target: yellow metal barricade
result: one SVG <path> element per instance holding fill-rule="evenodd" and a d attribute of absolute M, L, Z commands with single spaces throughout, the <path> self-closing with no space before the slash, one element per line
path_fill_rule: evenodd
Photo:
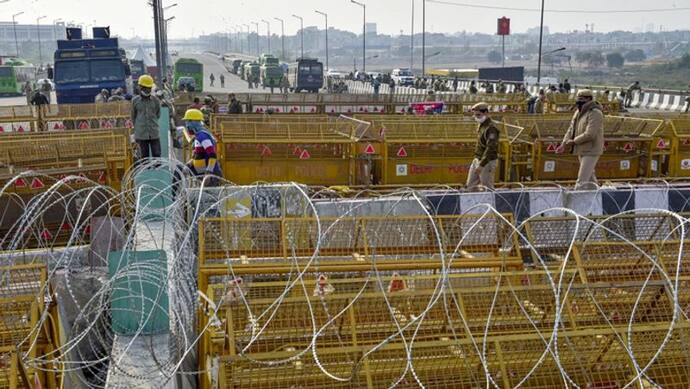
<path fill-rule="evenodd" d="M 671 145 L 671 150 L 669 164 L 669 176 L 674 177 L 685 178 L 690 176 L 690 119 L 686 118 L 677 118 L 669 121 L 671 131 L 670 135 Z"/>
<path fill-rule="evenodd" d="M 221 123 L 221 140 L 223 151 L 223 170 L 225 178 L 237 184 L 248 184 L 261 181 L 274 182 L 288 182 L 293 181 L 309 185 L 352 185 L 354 181 L 354 129 L 351 125 L 336 124 L 325 122 L 315 122 L 304 124 L 250 123 Z"/>
<path fill-rule="evenodd" d="M 598 178 L 609 179 L 631 179 L 650 176 L 651 172 L 659 167 L 658 162 L 654 162 L 653 156 L 658 154 L 654 149 L 660 147 L 670 147 L 656 140 L 654 136 L 664 124 L 661 120 L 631 118 L 627 117 L 605 116 L 604 125 L 605 150 L 598 163 L 596 173 Z M 544 181 L 571 180 L 576 179 L 579 166 L 579 162 L 577 156 L 565 153 L 558 154 L 558 149 L 572 121 L 565 118 L 536 117 L 516 120 L 517 125 L 525 128 L 526 137 L 532 138 L 533 181 Z"/>
<path fill-rule="evenodd" d="M 390 122 L 381 122 L 381 132 L 385 143 L 384 147 L 382 175 L 380 183 L 384 185 L 408 185 L 461 184 L 466 182 L 470 166 L 474 158 L 474 153 L 478 139 L 476 122 L 470 121 L 436 121 L 399 120 Z M 497 182 L 510 177 L 513 167 L 512 158 L 513 146 L 522 131 L 519 127 L 497 122 L 501 134 L 499 162 L 499 168 L 496 174 Z"/>
<path fill-rule="evenodd" d="M 45 265 L 33 264 L 0 267 L 2 278 L 0 285 L 0 359 L 0 386 L 8 388 L 36 387 L 34 383 L 38 380 L 41 387 L 57 389 L 60 375 L 54 371 L 58 367 L 51 365 L 25 366 L 22 359 L 32 360 L 43 355 L 51 355 L 51 359 L 60 357 L 55 351 L 60 343 L 57 328 L 54 324 L 58 321 L 57 310 L 51 307 L 46 307 L 47 298 L 55 298 L 47 282 L 47 270 Z M 53 319 L 40 321 L 43 314 L 49 314 Z"/>
<path fill-rule="evenodd" d="M 43 175 L 50 175 L 58 179 L 70 175 L 81 175 L 101 184 L 106 184 L 118 189 L 125 172 L 132 166 L 132 153 L 128 136 L 102 132 L 84 133 L 65 131 L 67 132 L 18 135 L 0 138 L 0 180 L 5 181 L 13 178 L 19 173 L 29 170 L 36 171 L 36 177 L 17 180 L 14 185 L 16 191 L 39 191 L 49 186 L 49 182 L 43 182 Z"/>
<path fill-rule="evenodd" d="M 131 120 L 131 103 L 127 101 L 116 102 L 93 104 L 57 105 L 50 105 L 47 110 L 41 114 L 41 126 L 45 131 L 68 129 L 78 129 L 82 130 L 97 129 L 128 128 L 134 127 Z"/>

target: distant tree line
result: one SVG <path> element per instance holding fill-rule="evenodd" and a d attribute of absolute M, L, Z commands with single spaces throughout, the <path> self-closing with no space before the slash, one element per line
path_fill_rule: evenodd
<path fill-rule="evenodd" d="M 624 54 L 620 52 L 613 52 L 605 54 L 600 51 L 580 51 L 575 54 L 575 61 L 590 67 L 602 67 L 605 63 L 608 68 L 622 68 L 626 62 L 641 62 L 647 59 L 645 52 L 639 49 L 629 51 Z"/>

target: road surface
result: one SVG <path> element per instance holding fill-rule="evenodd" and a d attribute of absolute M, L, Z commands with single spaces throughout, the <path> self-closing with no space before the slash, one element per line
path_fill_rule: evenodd
<path fill-rule="evenodd" d="M 249 89 L 247 82 L 241 79 L 237 76 L 227 71 L 221 60 L 214 56 L 206 54 L 180 54 L 180 57 L 194 58 L 203 63 L 204 67 L 204 92 L 221 93 L 228 93 L 232 92 L 237 93 L 265 93 L 269 90 L 264 91 L 262 87 L 258 89 Z M 225 88 L 221 88 L 220 83 L 220 74 L 225 74 Z M 212 73 L 215 77 L 214 87 L 211 87 L 209 78 Z"/>

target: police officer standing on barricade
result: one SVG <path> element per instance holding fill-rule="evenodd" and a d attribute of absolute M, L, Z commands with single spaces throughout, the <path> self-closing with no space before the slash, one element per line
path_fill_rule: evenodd
<path fill-rule="evenodd" d="M 500 133 L 492 120 L 488 115 L 488 104 L 481 102 L 472 107 L 473 115 L 478 124 L 478 138 L 473 161 L 470 167 L 467 182 L 467 189 L 474 192 L 480 184 L 483 188 L 494 189 L 494 177 L 498 162 L 498 149 Z"/>
<path fill-rule="evenodd" d="M 158 121 L 160 116 L 161 106 L 161 102 L 157 97 L 152 95 L 152 90 L 154 86 L 154 81 L 152 77 L 148 75 L 141 75 L 138 81 L 140 92 L 132 101 L 132 105 L 131 118 L 134 125 L 134 131 L 135 139 L 139 146 L 142 158 L 161 158 L 161 147 Z"/>
<path fill-rule="evenodd" d="M 577 108 L 570 125 L 557 152 L 571 152 L 578 157 L 580 165 L 575 190 L 596 188 L 597 184 L 595 173 L 596 165 L 604 150 L 604 132 L 603 128 L 604 120 L 603 110 L 600 104 L 593 99 L 593 91 L 586 89 L 578 91 L 576 103 Z"/>

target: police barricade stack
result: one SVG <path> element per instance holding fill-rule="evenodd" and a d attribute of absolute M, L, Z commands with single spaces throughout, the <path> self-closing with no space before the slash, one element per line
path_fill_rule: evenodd
<path fill-rule="evenodd" d="M 308 115 L 291 115 L 283 113 L 266 113 L 262 115 L 250 114 L 212 114 L 210 118 L 210 130 L 214 133 L 219 134 L 224 122 L 225 123 L 242 122 L 246 123 L 250 122 L 281 123 L 288 123 L 293 124 L 307 123 L 317 121 L 326 121 L 332 118 L 332 116 L 320 114 Z"/>
<path fill-rule="evenodd" d="M 437 277 L 439 244 L 431 232 L 435 223 L 442 226 L 449 239 L 439 243 L 449 250 L 451 241 L 478 222 L 486 228 L 471 235 L 463 249 L 465 255 L 448 265 L 454 274 L 471 268 L 485 271 L 522 268 L 522 262 L 515 241 L 503 241 L 506 234 L 499 221 L 492 219 L 483 222 L 475 216 L 455 216 L 430 219 L 423 217 L 306 218 L 242 219 L 219 218 L 202 220 L 199 227 L 199 287 L 208 297 L 199 317 L 200 328 L 205 329 L 199 349 L 200 368 L 208 373 L 201 376 L 200 387 L 207 388 L 217 380 L 220 387 L 289 387 L 294 384 L 325 388 L 329 378 L 318 373 L 318 362 L 306 355 L 282 365 L 269 368 L 261 378 L 262 360 L 295 357 L 312 341 L 310 328 L 326 326 L 315 347 L 325 354 L 322 364 L 338 369 L 354 367 L 350 358 L 395 331 L 377 280 L 367 281 L 367 274 L 375 268 L 390 292 L 392 303 L 400 310 L 399 315 L 406 323 L 414 311 L 423 309 L 424 302 L 432 296 Z M 422 330 L 428 337 L 442 329 L 443 312 L 440 304 L 430 315 Z M 376 359 L 381 365 L 368 367 L 362 373 L 382 381 L 389 378 L 382 355 Z M 277 299 L 283 300 L 269 318 L 261 313 Z M 285 289 L 294 277 L 294 265 L 301 273 L 298 287 Z M 389 367 L 399 367 L 404 351 L 398 345 L 394 360 Z M 212 378 L 214 357 L 221 357 L 216 376 Z M 313 297 L 316 304 L 311 325 L 309 304 Z M 336 320 L 329 324 L 328 312 L 332 309 Z M 257 364 L 247 364 L 242 355 L 249 356 Z M 317 265 L 311 261 L 316 249 L 317 253 Z M 463 281 L 457 278 L 455 286 L 460 287 Z"/>
<path fill-rule="evenodd" d="M 306 388 L 453 387 L 552 388 L 563 387 L 618 388 L 637 384 L 641 387 L 685 387 L 690 380 L 690 359 L 686 350 L 690 341 L 690 270 L 679 239 L 679 221 L 668 215 L 633 215 L 592 222 L 578 218 L 543 218 L 532 220 L 530 238 L 515 233 L 510 215 L 429 217 L 293 218 L 257 219 L 215 218 L 199 222 L 199 289 L 203 297 L 199 312 L 199 388 Z M 634 237 L 629 231 L 648 231 Z M 619 239 L 603 241 L 602 235 Z"/>
<path fill-rule="evenodd" d="M 672 134 L 671 139 L 671 149 L 669 167 L 669 175 L 672 177 L 676 177 L 685 178 L 690 177 L 690 119 L 686 118 L 675 118 L 669 121 Z"/>
<path fill-rule="evenodd" d="M 133 128 L 133 124 L 131 120 L 131 103 L 127 101 L 117 102 L 90 104 L 58 105 L 47 106 L 45 110 L 39 110 L 39 113 L 42 129 L 46 131 L 53 131 L 74 129 L 83 130 L 96 129 Z"/>
<path fill-rule="evenodd" d="M 46 388 L 55 389 L 60 388 L 61 375 L 55 371 L 59 368 L 52 363 L 46 364 L 37 359 L 38 356 L 49 355 L 58 360 L 57 349 L 60 344 L 60 326 L 55 302 L 56 297 L 47 281 L 47 270 L 45 265 L 33 264 L 19 264 L 17 265 L 0 267 L 1 280 L 0 287 L 0 387 L 12 389 L 17 388 Z M 50 315 L 52 320 L 41 320 L 43 315 Z"/>
<path fill-rule="evenodd" d="M 604 153 L 598 161 L 596 172 L 597 178 L 628 180 L 643 177 L 650 177 L 661 168 L 670 148 L 670 141 L 657 137 L 665 123 L 661 120 L 632 118 L 628 117 L 605 116 L 604 125 Z M 515 124 L 526 129 L 521 136 L 522 141 L 532 143 L 531 157 L 532 165 L 531 181 L 559 181 L 574 180 L 577 176 L 579 162 L 577 156 L 569 153 L 559 153 L 559 147 L 571 123 L 571 118 L 566 116 L 554 118 L 542 117 L 521 118 L 514 120 Z"/>
<path fill-rule="evenodd" d="M 556 113 L 573 112 L 575 107 L 576 97 L 576 93 L 569 94 L 563 93 L 548 94 L 548 104 L 545 104 L 545 108 L 549 111 L 546 113 Z M 594 98 L 602 107 L 605 114 L 615 114 L 620 112 L 620 104 L 618 100 L 614 99 L 606 98 L 602 91 L 596 91 Z"/>
<path fill-rule="evenodd" d="M 132 166 L 132 150 L 127 129 L 109 129 L 111 130 L 71 131 L 36 133 L 0 137 L 0 185 L 4 185 L 10 180 L 14 180 L 8 191 L 19 193 L 34 193 L 44 191 L 58 180 L 70 176 L 78 176 L 103 185 L 107 185 L 119 190 L 125 173 Z M 72 181 L 70 187 L 80 186 L 79 181 Z M 24 172 L 20 178 L 15 177 Z"/>
<path fill-rule="evenodd" d="M 470 165 L 475 157 L 474 153 L 477 142 L 477 125 L 474 121 L 451 119 L 424 119 L 423 117 L 416 120 L 403 118 L 376 121 L 372 132 L 378 132 L 382 140 L 382 147 L 374 149 L 381 151 L 381 168 L 374 168 L 374 172 L 379 172 L 377 183 L 384 185 L 416 185 L 461 184 L 466 182 Z M 499 169 L 496 180 L 508 180 L 513 174 L 512 169 L 517 166 L 511 162 L 514 141 L 519 138 L 522 129 L 517 126 L 496 122 L 501 132 Z"/>
<path fill-rule="evenodd" d="M 302 114 L 313 114 L 318 113 L 320 97 L 318 94 L 246 94 L 246 100 L 239 100 L 247 102 L 247 111 L 254 113 L 264 113 L 268 112 Z"/>
<path fill-rule="evenodd" d="M 262 181 L 275 182 L 298 182 L 308 185 L 355 185 L 355 161 L 354 156 L 356 125 L 348 122 L 335 123 L 327 121 L 306 123 L 236 122 L 220 122 L 220 131 L 221 158 L 224 177 L 235 184 L 249 184 Z"/>
<path fill-rule="evenodd" d="M 332 114 L 379 114 L 390 113 L 389 108 L 390 100 L 391 96 L 381 94 L 377 95 L 369 94 L 352 94 L 334 94 L 322 95 L 323 113 Z"/>
<path fill-rule="evenodd" d="M 35 131 L 39 128 L 39 123 L 37 111 L 33 107 L 26 105 L 21 106 L 10 106 L 0 107 L 0 135 L 12 133 L 19 133 Z"/>

